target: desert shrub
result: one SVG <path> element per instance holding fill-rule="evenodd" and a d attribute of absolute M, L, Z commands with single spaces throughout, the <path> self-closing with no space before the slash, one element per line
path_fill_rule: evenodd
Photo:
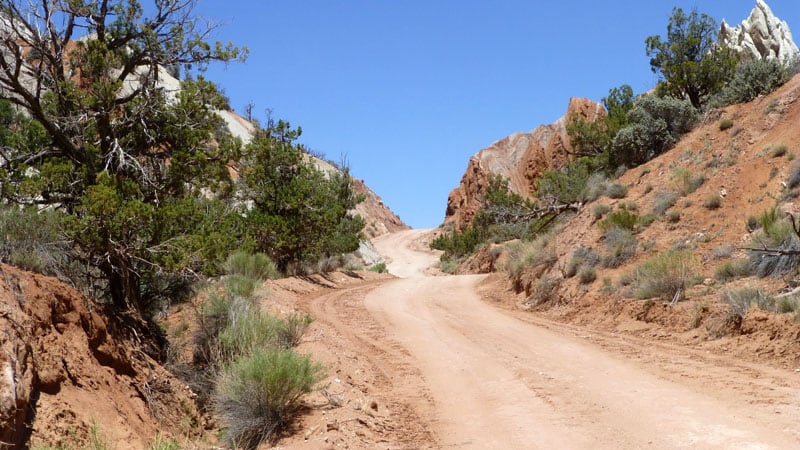
<path fill-rule="evenodd" d="M 709 196 L 704 200 L 702 204 L 705 208 L 713 210 L 713 209 L 717 209 L 721 206 L 722 202 L 722 196 L 715 194 Z"/>
<path fill-rule="evenodd" d="M 507 269 L 510 275 L 515 276 L 519 276 L 525 269 L 535 267 L 540 265 L 551 266 L 557 261 L 555 242 L 552 235 L 549 233 L 539 237 L 532 241 L 521 241 L 512 243 L 508 247 L 508 252 Z"/>
<path fill-rule="evenodd" d="M 611 143 L 609 157 L 612 166 L 624 165 L 630 167 L 637 166 L 659 155 L 673 146 L 682 135 L 691 130 L 698 118 L 698 113 L 689 101 L 666 97 L 659 97 L 655 95 L 647 95 L 640 98 L 627 115 L 629 124 L 618 132 Z"/>
<path fill-rule="evenodd" d="M 758 223 L 758 227 L 754 228 L 759 228 L 764 230 L 766 234 L 770 235 L 774 235 L 778 232 L 775 226 L 778 222 L 780 217 L 779 212 L 777 208 L 774 207 L 763 212 L 759 215 L 757 219 Z"/>
<path fill-rule="evenodd" d="M 778 299 L 776 305 L 777 312 L 782 313 L 789 313 L 796 312 L 800 309 L 800 305 L 798 302 L 798 297 L 794 296 L 785 296 Z"/>
<path fill-rule="evenodd" d="M 736 103 L 748 102 L 761 95 L 769 94 L 788 81 L 790 72 L 786 66 L 776 59 L 771 58 L 767 59 L 757 59 L 739 64 L 732 80 L 711 100 L 710 104 L 715 107 L 724 106 Z"/>
<path fill-rule="evenodd" d="M 380 273 L 384 273 L 388 272 L 387 267 L 385 262 L 380 262 L 370 267 L 369 270 L 375 272 Z"/>
<path fill-rule="evenodd" d="M 641 228 L 645 228 L 651 225 L 656 220 L 656 216 L 654 214 L 650 213 L 646 213 L 646 214 L 640 216 L 639 220 L 639 224 Z"/>
<path fill-rule="evenodd" d="M 679 196 L 677 193 L 670 191 L 659 191 L 654 194 L 654 200 L 653 213 L 657 216 L 661 216 L 669 209 L 675 205 Z"/>
<path fill-rule="evenodd" d="M 685 196 L 697 190 L 705 181 L 705 176 L 702 174 L 693 175 L 688 169 L 682 168 L 675 168 L 673 172 L 673 178 L 681 195 Z"/>
<path fill-rule="evenodd" d="M 686 289 L 694 283 L 693 276 L 697 267 L 692 254 L 687 251 L 674 250 L 654 256 L 641 264 L 635 269 L 634 293 L 637 298 L 644 299 L 658 297 L 664 300 L 671 300 L 676 301 L 684 298 Z"/>
<path fill-rule="evenodd" d="M 769 146 L 764 150 L 771 156 L 774 157 L 781 157 L 787 154 L 788 149 L 785 144 L 778 144 Z"/>
<path fill-rule="evenodd" d="M 280 326 L 280 320 L 262 311 L 256 306 L 248 305 L 232 313 L 229 322 L 219 335 L 220 348 L 225 362 L 233 361 L 239 357 L 250 354 L 261 348 L 280 348 L 278 334 Z"/>
<path fill-rule="evenodd" d="M 760 228 L 760 223 L 757 217 L 753 216 L 749 216 L 747 219 L 746 224 L 746 229 L 749 233 L 750 232 L 754 231 Z"/>
<path fill-rule="evenodd" d="M 579 267 L 581 268 L 578 271 L 578 278 L 581 284 L 587 284 L 591 283 L 595 281 L 597 277 L 595 268 L 587 265 Z"/>
<path fill-rule="evenodd" d="M 674 210 L 670 210 L 665 214 L 665 218 L 668 222 L 672 223 L 676 223 L 680 221 L 681 215 L 680 211 Z"/>
<path fill-rule="evenodd" d="M 304 267 L 304 273 L 316 273 L 327 274 L 336 271 L 345 267 L 345 260 L 344 255 L 338 254 L 337 255 L 321 256 L 315 264 L 306 264 Z"/>
<path fill-rule="evenodd" d="M 277 322 L 276 333 L 276 342 L 278 347 L 283 348 L 291 348 L 299 345 L 302 337 L 309 326 L 314 321 L 310 315 L 302 313 L 291 313 Z"/>
<path fill-rule="evenodd" d="M 752 270 L 750 260 L 748 259 L 740 259 L 732 261 L 727 261 L 717 267 L 714 273 L 714 278 L 721 282 L 727 282 L 736 279 L 749 276 Z"/>
<path fill-rule="evenodd" d="M 710 256 L 712 259 L 726 259 L 731 257 L 734 250 L 734 246 L 730 244 L 726 244 L 713 248 Z"/>
<path fill-rule="evenodd" d="M 719 129 L 720 131 L 724 131 L 731 128 L 733 125 L 733 121 L 729 119 L 723 119 L 719 124 Z"/>
<path fill-rule="evenodd" d="M 251 254 L 247 252 L 238 251 L 231 254 L 226 260 L 223 267 L 226 273 L 230 275 L 239 275 L 258 280 L 272 279 L 280 277 L 273 261 L 266 254 L 260 253 Z"/>
<path fill-rule="evenodd" d="M 256 287 L 261 284 L 260 280 L 243 275 L 233 274 L 235 275 L 226 275 L 223 279 L 223 283 L 227 291 L 233 295 L 245 298 L 251 297 L 255 291 Z"/>
<path fill-rule="evenodd" d="M 546 171 L 536 180 L 538 198 L 552 200 L 558 203 L 567 204 L 579 202 L 586 200 L 587 190 L 587 183 L 591 177 L 596 171 L 595 163 L 589 158 L 580 158 L 563 167 Z"/>
<path fill-rule="evenodd" d="M 795 271 L 800 261 L 800 255 L 796 254 L 800 249 L 800 238 L 795 234 L 789 221 L 784 220 L 775 223 L 769 229 L 763 228 L 752 236 L 750 247 L 754 249 L 748 252 L 753 273 L 761 277 L 773 276 L 778 277 Z M 769 249 L 765 251 L 754 250 L 762 248 Z"/>
<path fill-rule="evenodd" d="M 461 258 L 474 252 L 476 248 L 483 244 L 486 238 L 486 228 L 480 227 L 473 224 L 461 230 L 454 230 L 443 233 L 435 238 L 430 245 L 431 248 L 444 251 L 442 256 L 442 260 L 449 259 L 456 259 Z"/>
<path fill-rule="evenodd" d="M 606 204 L 597 203 L 592 206 L 592 211 L 593 217 L 597 220 L 601 218 L 605 215 L 611 211 L 611 206 Z"/>
<path fill-rule="evenodd" d="M 793 189 L 800 185 L 800 164 L 795 164 L 795 165 L 790 173 L 789 177 L 787 180 L 787 189 Z"/>
<path fill-rule="evenodd" d="M 616 199 L 620 199 L 625 197 L 628 192 L 628 188 L 625 186 L 620 184 L 614 183 L 609 186 L 606 192 L 609 198 Z"/>
<path fill-rule="evenodd" d="M 607 176 L 601 172 L 591 173 L 587 179 L 583 194 L 582 196 L 585 201 L 594 201 L 602 196 L 607 194 L 611 183 Z"/>
<path fill-rule="evenodd" d="M 536 306 L 546 304 L 558 303 L 559 299 L 558 290 L 562 281 L 560 278 L 552 277 L 541 277 L 536 283 L 531 294 L 527 300 L 528 305 Z"/>
<path fill-rule="evenodd" d="M 439 263 L 439 268 L 442 272 L 447 273 L 453 273 L 458 266 L 459 265 L 458 261 L 450 259 L 442 259 Z"/>
<path fill-rule="evenodd" d="M 182 448 L 178 441 L 174 439 L 165 439 L 159 432 L 148 446 L 148 450 L 182 450 Z"/>
<path fill-rule="evenodd" d="M 0 262 L 27 270 L 71 280 L 74 284 L 84 276 L 85 271 L 80 269 L 80 264 L 73 263 L 71 243 L 62 231 L 66 224 L 66 216 L 59 211 L 49 209 L 40 211 L 33 207 L 21 208 L 14 206 L 0 205 Z"/>
<path fill-rule="evenodd" d="M 606 218 L 599 222 L 599 227 L 605 231 L 612 228 L 619 228 L 631 231 L 635 230 L 639 224 L 639 216 L 625 209 L 619 209 L 606 216 Z"/>
<path fill-rule="evenodd" d="M 225 437 L 231 447 L 253 449 L 273 437 L 274 433 L 289 423 L 289 419 L 300 410 L 302 396 L 312 391 L 323 377 L 323 369 L 318 363 L 312 362 L 308 356 L 299 356 L 290 350 L 259 350 L 251 355 L 237 360 L 226 368 L 216 387 L 215 394 L 215 411 L 220 418 L 225 430 Z"/>
<path fill-rule="evenodd" d="M 603 267 L 612 268 L 619 267 L 635 255 L 637 248 L 637 242 L 631 231 L 617 227 L 611 227 L 605 231 L 603 236 L 606 253 L 603 257 L 601 262 Z"/>
<path fill-rule="evenodd" d="M 588 247 L 582 247 L 582 246 L 575 249 L 566 267 L 565 276 L 569 278 L 576 275 L 580 268 L 584 266 L 593 267 L 599 264 L 601 258 L 594 250 Z"/>
<path fill-rule="evenodd" d="M 752 306 L 755 306 L 762 310 L 769 311 L 774 310 L 775 298 L 758 289 L 750 287 L 745 287 L 737 289 L 726 291 L 721 294 L 721 300 L 729 305 L 730 309 L 730 314 L 737 317 L 741 320 L 743 320 Z"/>

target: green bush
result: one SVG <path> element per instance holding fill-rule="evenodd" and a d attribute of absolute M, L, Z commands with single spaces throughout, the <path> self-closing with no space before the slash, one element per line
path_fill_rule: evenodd
<path fill-rule="evenodd" d="M 675 168 L 673 172 L 673 178 L 681 195 L 685 196 L 697 190 L 705 181 L 705 176 L 702 174 L 693 175 L 688 169 L 682 168 Z"/>
<path fill-rule="evenodd" d="M 731 128 L 733 125 L 733 121 L 729 119 L 724 119 L 720 122 L 719 127 L 719 131 L 724 131 Z"/>
<path fill-rule="evenodd" d="M 165 439 L 159 432 L 148 447 L 148 450 L 182 450 L 182 449 L 178 441 L 173 439 Z"/>
<path fill-rule="evenodd" d="M 658 297 L 664 300 L 679 300 L 685 298 L 685 290 L 696 282 L 693 278 L 697 268 L 693 255 L 687 251 L 670 251 L 653 257 L 642 263 L 636 269 L 634 283 L 634 293 L 637 298 L 644 299 Z"/>
<path fill-rule="evenodd" d="M 0 262 L 38 273 L 66 278 L 76 283 L 84 276 L 85 271 L 80 269 L 80 264 L 74 264 L 72 260 L 72 246 L 63 231 L 66 224 L 66 216 L 61 212 L 49 209 L 40 211 L 33 207 L 21 208 L 14 206 L 0 205 Z"/>
<path fill-rule="evenodd" d="M 760 95 L 765 95 L 774 91 L 789 79 L 789 70 L 778 60 L 771 58 L 767 59 L 757 59 L 739 64 L 733 79 L 709 102 L 715 107 L 725 106 L 736 103 L 743 103 L 751 101 Z"/>
<path fill-rule="evenodd" d="M 260 280 L 243 275 L 233 274 L 235 275 L 228 275 L 223 278 L 224 285 L 227 291 L 236 296 L 244 298 L 248 298 L 252 296 L 256 288 L 261 284 Z"/>
<path fill-rule="evenodd" d="M 781 157 L 787 154 L 788 149 L 785 144 L 779 144 L 775 145 L 769 146 L 765 149 L 772 157 Z"/>
<path fill-rule="evenodd" d="M 299 356 L 290 350 L 259 350 L 251 355 L 241 358 L 227 367 L 217 385 L 215 392 L 215 411 L 220 418 L 225 430 L 225 437 L 231 447 L 237 448 L 254 449 L 262 443 L 274 437 L 275 433 L 287 425 L 292 417 L 300 410 L 302 396 L 312 391 L 324 376 L 322 367 L 305 356 Z"/>
<path fill-rule="evenodd" d="M 703 207 L 713 210 L 713 209 L 717 209 L 721 206 L 722 202 L 722 197 L 716 194 L 714 194 L 707 197 L 703 202 Z"/>
<path fill-rule="evenodd" d="M 551 200 L 557 203 L 568 204 L 585 201 L 587 194 L 587 185 L 589 180 L 595 169 L 594 164 L 589 158 L 580 158 L 561 168 L 546 171 L 536 180 L 537 194 L 541 199 Z"/>
<path fill-rule="evenodd" d="M 717 267 L 714 273 L 714 278 L 721 282 L 727 282 L 736 279 L 749 276 L 752 270 L 750 260 L 746 259 L 741 259 L 733 261 L 727 261 Z"/>
<path fill-rule="evenodd" d="M 385 262 L 381 262 L 376 264 L 369 268 L 369 270 L 375 272 L 380 273 L 384 273 L 388 272 Z"/>
<path fill-rule="evenodd" d="M 635 255 L 637 250 L 637 242 L 631 231 L 617 227 L 611 227 L 605 231 L 603 238 L 606 252 L 601 261 L 603 267 L 610 268 L 614 268 L 619 267 Z"/>
<path fill-rule="evenodd" d="M 231 314 L 228 325 L 218 334 L 224 361 L 228 362 L 233 361 L 242 356 L 252 354 L 256 349 L 286 347 L 279 345 L 278 335 L 280 324 L 280 320 L 262 311 L 256 306 L 248 305 Z"/>
<path fill-rule="evenodd" d="M 636 229 L 639 224 L 639 216 L 625 209 L 619 209 L 609 214 L 604 220 L 599 222 L 599 226 L 601 230 L 606 231 L 614 227 L 632 231 Z"/>
<path fill-rule="evenodd" d="M 224 267 L 225 272 L 229 275 L 239 275 L 257 280 L 261 280 L 278 278 L 279 274 L 273 261 L 266 254 L 260 253 L 251 254 L 243 251 L 238 251 L 231 254 L 225 262 Z"/>
<path fill-rule="evenodd" d="M 800 304 L 798 304 L 798 298 L 795 296 L 790 296 L 786 297 L 781 297 L 777 302 L 776 308 L 779 313 L 788 313 L 797 312 L 800 308 Z"/>
<path fill-rule="evenodd" d="M 591 283 L 595 281 L 597 276 L 595 268 L 587 265 L 581 267 L 578 272 L 578 278 L 581 284 L 587 284 Z"/>
<path fill-rule="evenodd" d="M 674 210 L 670 210 L 665 214 L 665 218 L 668 222 L 672 223 L 676 223 L 680 221 L 681 215 L 680 211 Z"/>
<path fill-rule="evenodd" d="M 606 192 L 609 198 L 616 199 L 620 199 L 625 197 L 628 192 L 628 188 L 625 186 L 620 184 L 614 183 L 609 186 Z"/>
<path fill-rule="evenodd" d="M 565 270 L 565 276 L 569 278 L 576 275 L 579 271 L 579 269 L 585 266 L 593 267 L 599 264 L 601 259 L 599 255 L 592 249 L 588 247 L 581 247 L 576 248 L 573 252 L 573 254 L 568 263 Z"/>
<path fill-rule="evenodd" d="M 592 212 L 594 219 L 598 220 L 611 211 L 611 205 L 597 203 L 592 206 Z"/>
<path fill-rule="evenodd" d="M 484 244 L 486 237 L 486 230 L 478 227 L 474 224 L 462 230 L 453 230 L 449 233 L 445 232 L 438 236 L 430 243 L 430 248 L 444 251 L 442 259 L 450 259 L 461 258 L 474 252 L 477 247 Z"/>
<path fill-rule="evenodd" d="M 681 136 L 691 130 L 698 118 L 698 113 L 689 101 L 666 97 L 662 98 L 654 95 L 647 95 L 639 99 L 628 115 L 629 125 L 621 129 L 614 138 L 610 147 L 610 159 L 613 167 L 624 165 L 628 167 L 638 166 L 661 154 L 673 146 Z"/>

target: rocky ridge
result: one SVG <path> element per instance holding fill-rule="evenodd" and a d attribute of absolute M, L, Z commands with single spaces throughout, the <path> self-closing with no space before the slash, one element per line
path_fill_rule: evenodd
<path fill-rule="evenodd" d="M 718 39 L 737 51 L 743 58 L 748 60 L 773 58 L 786 62 L 800 55 L 800 50 L 794 41 L 788 23 L 776 17 L 764 0 L 757 0 L 756 5 L 748 18 L 735 27 L 730 26 L 725 20 L 722 21 Z"/>
<path fill-rule="evenodd" d="M 459 228 L 470 222 L 476 211 L 480 208 L 490 174 L 500 175 L 510 180 L 510 188 L 513 192 L 529 198 L 535 191 L 535 183 L 539 176 L 546 170 L 559 167 L 568 161 L 571 148 L 566 128 L 568 118 L 575 115 L 589 121 L 593 121 L 605 116 L 605 111 L 601 104 L 587 99 L 572 98 L 569 103 L 566 114 L 552 124 L 540 126 L 529 133 L 515 133 L 494 143 L 471 157 L 459 186 L 450 193 L 447 204 L 445 223 L 452 223 Z"/>

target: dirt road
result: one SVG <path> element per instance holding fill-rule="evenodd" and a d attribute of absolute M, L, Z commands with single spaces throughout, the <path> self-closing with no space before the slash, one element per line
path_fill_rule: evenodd
<path fill-rule="evenodd" d="M 475 288 L 483 276 L 432 276 L 425 274 L 436 258 L 421 244 L 426 232 L 417 230 L 385 236 L 374 243 L 389 260 L 389 271 L 402 278 L 363 289 L 360 298 L 343 304 L 342 296 L 319 299 L 314 313 L 346 334 L 358 354 L 370 361 L 382 375 L 381 388 L 386 396 L 402 402 L 406 411 L 395 419 L 399 422 L 416 422 L 431 435 L 405 445 L 446 448 L 639 449 L 644 448 L 743 449 L 800 448 L 800 374 L 752 365 L 690 350 L 613 335 L 605 335 L 536 319 L 532 314 L 499 309 L 480 300 Z"/>

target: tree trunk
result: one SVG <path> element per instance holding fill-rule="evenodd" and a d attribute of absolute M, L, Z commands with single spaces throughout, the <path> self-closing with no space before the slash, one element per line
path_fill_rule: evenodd
<path fill-rule="evenodd" d="M 110 294 L 113 302 L 116 307 L 124 309 L 132 308 L 138 311 L 141 307 L 139 277 L 134 271 L 131 264 L 123 257 L 118 259 L 110 270 L 105 272 L 109 282 Z"/>

